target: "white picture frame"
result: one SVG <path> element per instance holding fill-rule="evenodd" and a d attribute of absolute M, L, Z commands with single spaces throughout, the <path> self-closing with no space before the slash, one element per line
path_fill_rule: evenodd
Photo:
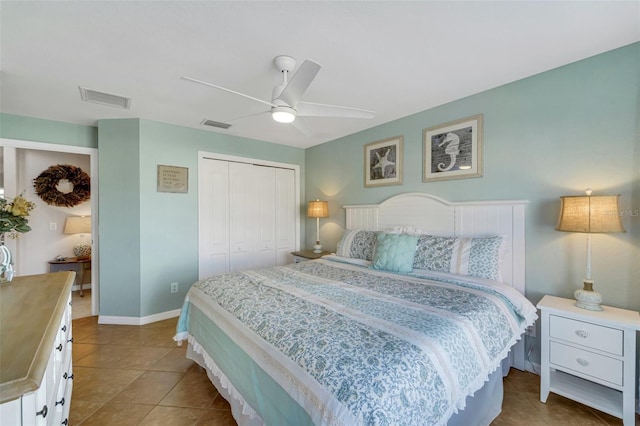
<path fill-rule="evenodd" d="M 390 138 L 370 143 L 364 146 L 364 163 L 365 187 L 374 187 L 392 185 L 400 185 L 403 181 L 403 135 Z"/>
<path fill-rule="evenodd" d="M 482 141 L 483 119 L 482 113 L 473 116 L 434 126 L 423 130 L 423 182 L 480 177 L 482 176 Z"/>

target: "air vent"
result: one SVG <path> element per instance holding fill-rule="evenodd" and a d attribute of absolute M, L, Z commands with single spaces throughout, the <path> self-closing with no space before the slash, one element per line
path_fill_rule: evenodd
<path fill-rule="evenodd" d="M 201 124 L 208 126 L 220 128 L 224 129 L 228 129 L 231 125 L 231 124 L 219 122 L 212 120 L 211 120 L 206 119 L 201 122 Z"/>
<path fill-rule="evenodd" d="M 81 97 L 83 101 L 101 104 L 124 109 L 130 109 L 132 99 L 125 97 L 121 96 L 97 91 L 86 88 L 79 86 Z"/>

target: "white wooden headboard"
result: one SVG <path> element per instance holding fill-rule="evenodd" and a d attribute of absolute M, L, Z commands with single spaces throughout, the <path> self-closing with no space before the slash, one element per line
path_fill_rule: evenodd
<path fill-rule="evenodd" d="M 450 202 L 435 196 L 423 193 L 406 193 L 391 197 L 379 204 L 357 205 L 346 205 L 346 229 L 386 230 L 399 226 L 409 226 L 435 235 L 476 236 L 489 234 L 506 236 L 508 249 L 502 264 L 503 281 L 513 287 L 521 293 L 525 295 L 525 209 L 528 201 L 494 201 Z M 522 339 L 514 348 L 513 366 L 524 370 L 524 347 Z"/>

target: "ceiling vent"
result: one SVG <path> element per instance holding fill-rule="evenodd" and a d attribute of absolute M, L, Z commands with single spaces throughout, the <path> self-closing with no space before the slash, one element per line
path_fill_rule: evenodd
<path fill-rule="evenodd" d="M 228 129 L 231 125 L 231 124 L 219 122 L 212 120 L 204 119 L 201 123 L 201 124 L 208 126 L 220 128 L 224 129 Z"/>
<path fill-rule="evenodd" d="M 130 109 L 132 99 L 125 97 L 121 96 L 97 91 L 86 88 L 79 86 L 81 97 L 83 101 L 101 104 L 124 109 Z"/>

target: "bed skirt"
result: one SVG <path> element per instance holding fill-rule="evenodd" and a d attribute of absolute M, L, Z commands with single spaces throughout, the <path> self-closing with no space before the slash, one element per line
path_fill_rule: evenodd
<path fill-rule="evenodd" d="M 446 426 L 488 426 L 501 413 L 503 397 L 503 378 L 508 374 L 510 362 L 508 357 L 502 361 L 502 366 L 491 373 L 486 384 L 472 396 L 467 397 L 465 409 L 456 413 L 449 420 Z M 210 380 L 222 397 L 229 402 L 233 416 L 239 426 L 263 426 L 264 422 L 255 411 L 245 400 L 207 353 L 201 345 L 197 343 L 193 337 L 189 337 L 186 356 L 205 369 Z"/>

